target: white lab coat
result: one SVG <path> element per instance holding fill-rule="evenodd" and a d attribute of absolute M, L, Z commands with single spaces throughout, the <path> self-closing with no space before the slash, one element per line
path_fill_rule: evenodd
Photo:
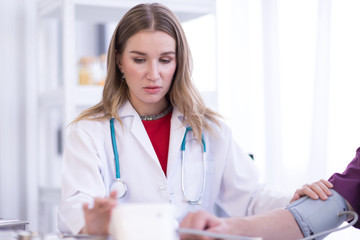
<path fill-rule="evenodd" d="M 220 128 L 212 122 L 213 132 L 204 132 L 207 160 L 205 189 L 201 205 L 191 205 L 185 202 L 181 189 L 181 154 L 180 147 L 185 131 L 182 121 L 183 116 L 175 107 L 172 113 L 167 172 L 167 177 L 163 172 L 150 140 L 139 116 L 131 104 L 128 102 L 118 110 L 123 126 L 119 122 L 115 121 L 116 138 L 119 156 L 121 179 L 127 184 L 128 192 L 118 203 L 149 203 L 170 202 L 174 207 L 176 218 L 180 221 L 188 212 L 202 209 L 214 214 L 217 212 L 215 206 L 219 206 L 225 213 L 231 216 L 242 216 L 251 215 L 278 207 L 284 207 L 288 202 L 289 198 L 274 195 L 260 184 L 258 173 L 253 161 L 233 140 L 230 129 L 222 122 Z M 109 195 L 110 186 L 115 179 L 115 168 L 109 120 L 103 121 L 91 121 L 83 120 L 73 125 L 66 142 L 62 174 L 62 200 L 58 213 L 58 226 L 60 231 L 68 233 L 78 233 L 84 225 L 82 202 L 92 202 L 94 197 L 104 197 Z M 186 169 L 185 184 L 185 190 L 188 197 L 196 200 L 202 183 L 202 170 L 201 145 L 195 141 L 190 140 L 186 146 L 185 165 Z M 191 139 L 192 132 L 189 133 L 187 139 Z"/>

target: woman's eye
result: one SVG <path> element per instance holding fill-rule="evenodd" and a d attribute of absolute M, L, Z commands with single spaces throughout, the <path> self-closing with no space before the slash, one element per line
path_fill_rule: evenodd
<path fill-rule="evenodd" d="M 160 62 L 163 63 L 170 63 L 171 61 L 171 59 L 160 59 Z"/>
<path fill-rule="evenodd" d="M 140 58 L 136 58 L 133 60 L 137 63 L 142 63 L 146 60 L 141 58 Z"/>

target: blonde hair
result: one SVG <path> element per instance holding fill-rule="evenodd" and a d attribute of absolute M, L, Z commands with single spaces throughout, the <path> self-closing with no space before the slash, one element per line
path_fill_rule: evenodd
<path fill-rule="evenodd" d="M 116 63 L 117 56 L 121 56 L 126 46 L 127 40 L 136 33 L 142 30 L 147 30 L 162 31 L 173 37 L 176 42 L 176 58 L 177 66 L 173 78 L 172 84 L 166 96 L 172 106 L 178 108 L 181 113 L 184 114 L 183 124 L 189 124 L 192 128 L 195 136 L 200 140 L 202 129 L 210 130 L 210 127 L 206 119 L 219 124 L 217 119 L 220 115 L 206 107 L 200 94 L 191 79 L 192 69 L 192 59 L 190 50 L 183 30 L 179 21 L 172 11 L 163 5 L 156 3 L 152 4 L 139 4 L 128 11 L 119 22 L 112 37 L 108 51 L 107 60 L 107 74 L 101 102 L 81 113 L 73 122 L 76 122 L 84 119 L 97 120 L 102 120 L 114 117 L 121 123 L 121 120 L 118 115 L 118 110 L 129 98 L 129 92 L 127 84 L 122 78 L 122 74 Z"/>

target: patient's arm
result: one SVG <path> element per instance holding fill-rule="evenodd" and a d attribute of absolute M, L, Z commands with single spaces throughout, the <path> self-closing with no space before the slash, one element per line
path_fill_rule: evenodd
<path fill-rule="evenodd" d="M 285 209 L 276 209 L 260 215 L 246 217 L 237 219 L 231 218 L 227 220 L 229 226 L 230 232 L 231 232 L 237 235 L 250 236 L 256 237 L 257 236 L 263 237 L 264 240 L 298 239 L 303 237 L 303 235 L 291 213 Z"/>
<path fill-rule="evenodd" d="M 277 209 L 266 213 L 257 215 L 240 218 L 219 218 L 202 211 L 191 213 L 186 216 L 180 225 L 181 228 L 190 228 L 218 233 L 246 236 L 249 237 L 261 237 L 265 240 L 277 240 L 298 239 L 304 237 L 291 213 L 285 209 Z M 182 240 L 198 239 L 204 240 L 211 239 L 206 237 L 193 236 L 184 234 L 180 236 Z"/>
<path fill-rule="evenodd" d="M 331 189 L 332 193 L 325 201 L 319 199 L 315 200 L 308 197 L 304 197 L 292 203 L 285 209 L 278 209 L 254 216 L 250 216 L 241 218 L 218 218 L 203 212 L 192 213 L 185 217 L 180 226 L 182 228 L 192 228 L 198 230 L 205 230 L 211 232 L 238 235 L 250 237 L 261 237 L 265 240 L 294 239 L 302 238 L 303 236 L 307 237 L 320 233 L 324 233 L 320 239 L 327 236 L 330 232 L 323 232 L 339 227 L 347 218 L 347 216 L 339 213 L 352 209 L 343 197 L 335 191 Z M 204 237 L 201 238 L 182 234 L 181 239 L 209 239 Z"/>

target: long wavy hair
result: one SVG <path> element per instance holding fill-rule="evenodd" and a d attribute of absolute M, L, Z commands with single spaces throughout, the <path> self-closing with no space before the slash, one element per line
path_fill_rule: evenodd
<path fill-rule="evenodd" d="M 118 24 L 115 30 L 110 43 L 107 56 L 107 74 L 102 96 L 102 100 L 94 106 L 82 112 L 73 122 L 76 122 L 84 119 L 97 120 L 102 120 L 114 117 L 122 124 L 121 120 L 118 114 L 118 110 L 129 98 L 129 90 L 127 84 L 122 78 L 122 74 L 116 63 L 116 57 L 122 55 L 128 40 L 132 36 L 142 30 L 162 31 L 170 35 L 176 42 L 176 60 L 177 66 L 173 78 L 172 84 L 166 96 L 171 105 L 181 111 L 184 116 L 183 124 L 189 124 L 192 128 L 195 136 L 201 140 L 202 129 L 211 130 L 209 124 L 206 119 L 219 124 L 218 120 L 219 114 L 206 107 L 202 98 L 199 92 L 192 81 L 192 56 L 183 30 L 179 21 L 173 12 L 163 5 L 156 3 L 151 4 L 139 4 L 129 10 L 123 17 Z"/>

